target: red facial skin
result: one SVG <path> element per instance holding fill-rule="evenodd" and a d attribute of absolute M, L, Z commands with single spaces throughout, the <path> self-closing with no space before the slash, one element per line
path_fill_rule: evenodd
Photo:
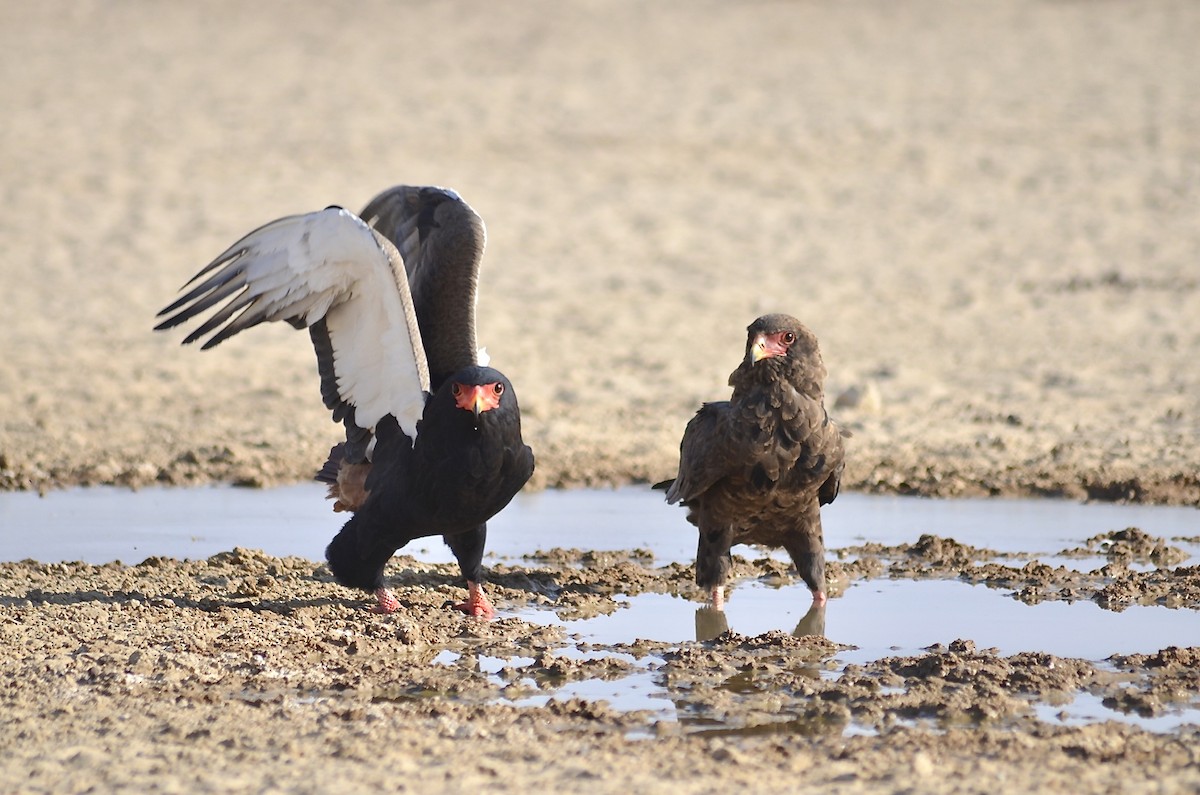
<path fill-rule="evenodd" d="M 455 382 L 452 387 L 452 394 L 458 408 L 472 412 L 478 417 L 481 413 L 497 408 L 505 387 L 502 383 L 497 382 L 488 384 L 474 385 L 466 385 Z"/>
<path fill-rule="evenodd" d="M 795 341 L 795 335 L 788 330 L 771 334 L 761 334 L 756 337 L 752 346 L 751 353 L 753 361 L 757 362 L 765 358 L 770 358 L 780 356 L 786 356 L 789 348 Z"/>

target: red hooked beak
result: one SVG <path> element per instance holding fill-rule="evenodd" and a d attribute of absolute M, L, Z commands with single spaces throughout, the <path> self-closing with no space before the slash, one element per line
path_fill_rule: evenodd
<path fill-rule="evenodd" d="M 762 359 L 786 355 L 790 344 L 796 339 L 791 332 L 778 332 L 773 334 L 760 334 L 754 339 L 751 349 L 752 362 L 756 363 Z"/>
<path fill-rule="evenodd" d="M 472 411 L 477 418 L 481 413 L 498 407 L 504 390 L 504 385 L 498 382 L 479 385 L 466 385 L 455 382 L 452 387 L 452 393 L 457 407 L 464 410 Z"/>

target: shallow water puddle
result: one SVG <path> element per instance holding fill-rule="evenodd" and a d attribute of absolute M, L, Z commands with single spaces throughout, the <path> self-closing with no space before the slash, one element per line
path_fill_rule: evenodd
<path fill-rule="evenodd" d="M 1034 704 L 1034 710 L 1039 720 L 1048 723 L 1067 726 L 1078 726 L 1108 720 L 1119 720 L 1137 725 L 1147 730 L 1157 732 L 1171 732 L 1183 726 L 1200 724 L 1200 708 L 1182 709 L 1169 714 L 1151 717 L 1145 717 L 1137 715 L 1122 715 L 1105 706 L 1100 697 L 1086 693 L 1079 693 L 1070 703 L 1062 705 Z"/>
<path fill-rule="evenodd" d="M 1005 591 L 953 581 L 869 580 L 853 584 L 841 597 L 831 599 L 823 610 L 811 607 L 811 597 L 803 584 L 774 588 L 753 581 L 737 583 L 722 615 L 684 598 L 665 594 L 642 594 L 617 598 L 628 606 L 609 615 L 561 623 L 551 611 L 529 610 L 518 613 L 528 621 L 560 624 L 581 641 L 601 646 L 633 643 L 640 638 L 672 643 L 710 639 L 727 629 L 749 637 L 780 629 L 797 635 L 822 634 L 832 641 L 858 648 L 838 653 L 835 659 L 842 663 L 861 663 L 889 656 L 919 653 L 923 648 L 969 638 L 981 648 L 996 648 L 1002 656 L 1029 650 L 1099 661 L 1117 653 L 1149 653 L 1173 645 L 1193 645 L 1200 642 L 1200 618 L 1193 611 L 1137 606 L 1118 612 L 1104 610 L 1091 602 L 1047 602 L 1032 607 L 1011 598 Z"/>
<path fill-rule="evenodd" d="M 1121 612 L 1104 610 L 1091 601 L 1055 602 L 1028 605 L 1011 598 L 1006 591 L 954 581 L 916 581 L 875 580 L 853 584 L 841 599 L 831 601 L 826 612 L 826 636 L 835 641 L 859 646 L 858 650 L 837 655 L 844 662 L 865 662 L 889 654 L 913 653 L 938 643 L 946 644 L 958 638 L 974 640 L 980 648 L 996 648 L 1003 656 L 1025 651 L 1040 651 L 1059 656 L 1099 661 L 1117 653 L 1149 653 L 1173 645 L 1193 645 L 1200 641 L 1200 618 L 1191 610 L 1175 610 L 1154 606 L 1132 606 Z"/>
<path fill-rule="evenodd" d="M 795 634 L 820 634 L 849 648 L 810 668 L 812 677 L 835 677 L 848 665 L 911 654 L 961 638 L 1006 655 L 1032 650 L 1098 662 L 1110 656 L 1200 644 L 1200 622 L 1195 611 L 1136 606 L 1115 613 L 1088 601 L 1052 601 L 1031 606 L 1013 599 L 1010 591 L 950 580 L 875 579 L 854 581 L 822 611 L 811 610 L 811 599 L 803 585 L 744 580 L 731 587 L 726 612 L 719 615 L 686 598 L 656 592 L 617 598 L 624 605 L 610 615 L 563 622 L 550 610 L 528 608 L 515 613 L 531 623 L 560 624 L 584 647 L 555 651 L 563 656 L 620 656 L 614 647 L 644 639 L 672 645 L 707 639 L 729 629 L 748 637 L 778 630 Z M 0 493 L 0 560 L 137 562 L 151 556 L 202 559 L 237 546 L 317 560 L 344 519 L 330 512 L 320 486 L 306 485 L 260 491 L 220 487 L 131 491 L 116 489 L 74 490 L 47 495 Z M 1134 526 L 1191 554 L 1184 566 L 1200 561 L 1200 511 L 1190 508 L 1076 504 L 1046 500 L 937 500 L 845 494 L 824 513 L 827 544 L 831 551 L 873 541 L 885 545 L 912 544 L 925 533 L 1078 571 L 1093 571 L 1108 562 L 1104 556 L 1060 556 L 1098 534 Z M 633 487 L 611 491 L 569 491 L 522 495 L 490 524 L 488 560 L 527 566 L 533 553 L 562 547 L 597 551 L 643 549 L 653 554 L 653 566 L 692 562 L 696 537 L 680 509 L 665 505 L 658 492 Z M 647 710 L 664 718 L 702 727 L 668 698 L 655 671 L 662 659 L 623 655 L 632 665 L 623 677 L 566 682 L 554 688 L 522 687 L 531 657 L 482 657 L 467 662 L 505 685 L 505 701 L 521 706 L 538 706 L 550 699 L 604 700 L 617 711 Z M 1100 700 L 1083 692 L 1066 705 L 1036 705 L 1039 719 L 1066 724 L 1108 719 L 1128 720 L 1155 731 L 1200 719 L 1200 710 L 1188 708 L 1146 719 L 1105 708 Z M 401 551 L 429 564 L 453 561 L 440 539 L 420 539 Z M 432 661 L 437 665 L 461 665 L 458 652 L 443 651 Z M 764 553 L 739 547 L 735 553 L 751 559 Z"/>
<path fill-rule="evenodd" d="M 187 489 L 148 488 L 138 491 L 104 487 L 53 492 L 44 497 L 28 492 L 0 493 L 0 560 L 137 562 L 153 555 L 180 558 L 204 558 L 236 546 L 255 548 L 275 556 L 296 555 L 317 561 L 345 518 L 330 511 L 321 485 L 303 484 L 263 490 L 216 486 Z M 1181 546 L 1200 557 L 1200 510 L 1188 507 L 1088 504 L 1051 500 L 933 500 L 921 498 L 844 494 L 822 512 L 828 548 L 835 549 L 869 541 L 885 544 L 910 543 L 927 533 L 1002 552 L 1029 552 L 1044 559 L 1102 532 L 1136 526 L 1155 536 L 1191 538 Z M 666 505 L 660 493 L 641 486 L 610 490 L 572 490 L 522 494 L 489 524 L 488 555 L 494 559 L 517 559 L 541 549 L 562 547 L 601 551 L 643 548 L 653 552 L 657 565 L 693 560 L 696 537 L 681 508 Z M 449 551 L 438 539 L 417 539 L 402 552 L 432 563 L 453 561 Z"/>
<path fill-rule="evenodd" d="M 743 581 L 734 588 L 723 615 L 685 598 L 660 593 L 617 597 L 626 607 L 608 616 L 561 622 L 549 611 L 529 610 L 519 613 L 525 620 L 562 625 L 579 642 L 601 647 L 652 639 L 670 644 L 709 639 L 728 629 L 750 637 L 781 628 L 795 635 L 820 634 L 839 644 L 856 647 L 837 652 L 829 662 L 811 665 L 811 676 L 837 677 L 848 664 L 862 664 L 888 657 L 919 654 L 922 650 L 959 639 L 972 639 L 979 649 L 995 648 L 1002 657 L 1021 652 L 1039 652 L 1100 662 L 1114 654 L 1151 653 L 1167 647 L 1200 643 L 1200 620 L 1193 611 L 1136 606 L 1119 613 L 1102 609 L 1091 602 L 1049 602 L 1031 606 L 1012 599 L 1006 592 L 956 581 L 870 580 L 853 584 L 842 596 L 829 601 L 824 609 L 812 607 L 810 594 L 802 584 L 776 588 L 754 581 Z M 1039 720 L 1067 725 L 1105 720 L 1128 722 L 1153 731 L 1170 731 L 1184 724 L 1200 722 L 1200 708 L 1188 708 L 1149 718 L 1105 708 L 1099 698 L 1081 692 L 1069 705 L 1035 705 Z M 639 675 L 638 686 L 610 697 L 614 682 L 577 682 L 571 695 L 589 693 L 591 698 L 608 698 L 615 708 L 653 710 L 666 719 L 678 718 L 674 706 L 649 673 Z"/>

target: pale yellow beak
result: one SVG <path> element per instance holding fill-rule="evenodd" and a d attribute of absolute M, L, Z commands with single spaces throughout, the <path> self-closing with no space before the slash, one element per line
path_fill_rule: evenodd
<path fill-rule="evenodd" d="M 752 362 L 756 363 L 762 359 L 767 358 L 770 354 L 767 349 L 767 341 L 766 336 L 760 334 L 755 339 L 752 345 L 751 352 Z"/>
<path fill-rule="evenodd" d="M 759 334 L 755 339 L 751 347 L 752 363 L 756 363 L 762 359 L 782 356 L 786 356 L 788 352 L 788 346 L 781 341 L 782 332 L 774 334 Z"/>

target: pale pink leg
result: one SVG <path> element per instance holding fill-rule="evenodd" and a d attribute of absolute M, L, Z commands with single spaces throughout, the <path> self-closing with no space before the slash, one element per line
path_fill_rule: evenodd
<path fill-rule="evenodd" d="M 367 608 L 371 612 L 379 614 L 389 614 L 395 612 L 400 606 L 398 601 L 392 592 L 386 588 L 378 588 L 374 593 L 378 603 Z"/>
<path fill-rule="evenodd" d="M 719 611 L 723 611 L 725 602 L 723 586 L 717 586 L 712 589 L 711 596 L 711 604 L 713 609 Z"/>
<path fill-rule="evenodd" d="M 468 581 L 468 600 L 454 607 L 471 616 L 487 618 L 495 618 L 495 611 L 483 590 L 480 583 Z"/>
<path fill-rule="evenodd" d="M 827 594 L 823 591 L 813 591 L 812 594 L 813 603 L 818 606 L 825 605 L 827 601 Z"/>

